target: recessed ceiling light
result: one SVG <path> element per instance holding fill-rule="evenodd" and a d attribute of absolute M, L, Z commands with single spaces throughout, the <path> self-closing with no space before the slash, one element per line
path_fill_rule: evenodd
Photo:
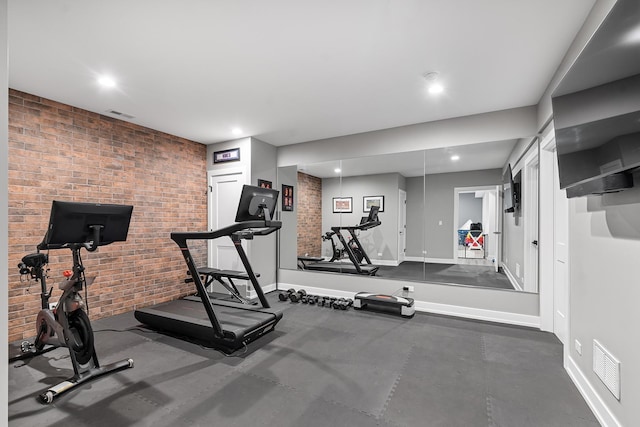
<path fill-rule="evenodd" d="M 108 88 L 112 88 L 116 86 L 116 83 L 114 79 L 109 76 L 102 76 L 98 78 L 98 83 L 102 86 Z"/>
<path fill-rule="evenodd" d="M 341 169 L 339 168 L 335 168 L 334 171 L 336 173 L 340 173 L 341 171 Z"/>
<path fill-rule="evenodd" d="M 442 93 L 444 91 L 444 87 L 440 84 L 436 83 L 429 85 L 428 92 L 433 95 L 434 95 Z"/>
<path fill-rule="evenodd" d="M 434 95 L 442 93 L 444 91 L 444 87 L 439 81 L 439 74 L 436 72 L 427 72 L 423 74 L 423 77 L 427 83 L 428 91 L 430 94 Z"/>
<path fill-rule="evenodd" d="M 457 155 L 452 155 L 450 159 L 453 161 L 456 161 L 460 159 L 461 158 Z"/>
<path fill-rule="evenodd" d="M 232 131 L 233 135 L 236 135 L 237 136 L 242 134 L 242 130 L 239 128 L 233 128 Z"/>

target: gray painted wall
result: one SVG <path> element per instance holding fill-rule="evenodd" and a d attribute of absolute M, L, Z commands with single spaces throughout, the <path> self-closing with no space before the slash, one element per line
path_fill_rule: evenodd
<path fill-rule="evenodd" d="M 424 258 L 425 236 L 425 224 L 424 217 L 425 205 L 424 182 L 425 178 L 422 176 L 418 177 L 406 178 L 407 204 L 407 224 L 406 241 L 406 256 L 410 258 Z"/>
<path fill-rule="evenodd" d="M 500 169 L 428 175 L 424 177 L 407 178 L 407 209 L 408 213 L 407 234 L 407 255 L 412 256 L 420 256 L 423 246 L 426 251 L 426 258 L 430 258 L 450 260 L 453 258 L 455 241 L 454 232 L 454 224 L 458 222 L 454 215 L 454 192 L 456 187 L 468 187 L 500 184 L 502 180 L 502 173 Z M 426 205 L 426 209 L 422 210 L 420 201 L 424 198 Z M 426 190 L 423 196 L 422 189 L 423 179 L 426 186 Z M 424 235 L 424 243 L 415 237 Z"/>
<path fill-rule="evenodd" d="M 244 138 L 236 140 L 228 141 L 207 146 L 207 172 L 224 172 L 230 170 L 241 170 L 246 175 L 246 184 L 257 185 L 258 178 L 269 180 L 276 184 L 276 166 L 277 148 L 254 138 Z M 248 257 L 255 272 L 260 274 L 259 283 L 263 286 L 274 284 L 276 280 L 276 233 L 268 236 L 260 237 L 252 241 L 247 241 L 246 251 Z M 213 152 L 240 147 L 240 161 L 213 164 Z"/>
<path fill-rule="evenodd" d="M 249 242 L 250 248 L 250 259 L 252 267 L 256 272 L 260 273 L 259 283 L 263 286 L 276 283 L 277 234 L 274 233 L 270 235 L 256 238 Z M 271 145 L 251 137 L 251 185 L 257 185 L 259 179 L 271 181 L 276 189 L 276 164 L 277 148 Z M 281 206 L 281 199 L 279 198 L 275 210 L 279 210 Z M 275 212 L 272 214 L 275 219 Z"/>
<path fill-rule="evenodd" d="M 640 256 L 640 185 L 621 193 L 602 196 L 589 196 L 570 200 L 569 214 L 570 286 L 570 339 L 568 343 L 571 356 L 600 396 L 624 426 L 640 425 L 640 359 L 640 334 L 637 329 L 640 324 L 640 279 L 637 267 Z M 592 371 L 592 354 L 593 340 L 597 340 L 621 362 L 621 401 L 615 399 Z M 582 345 L 582 356 L 575 351 L 574 340 L 578 340 Z M 635 174 L 634 181 L 640 184 L 640 172 Z"/>
<path fill-rule="evenodd" d="M 357 225 L 363 216 L 367 217 L 368 213 L 363 212 L 363 196 L 384 196 L 384 211 L 378 215 L 382 225 L 358 233 L 358 238 L 371 260 L 384 260 L 393 261 L 397 260 L 398 218 L 398 190 L 404 186 L 405 179 L 397 173 L 337 178 L 326 178 L 322 180 L 322 203 L 323 207 L 322 218 L 323 232 L 329 231 L 332 226 L 347 225 Z M 351 197 L 353 201 L 353 213 L 333 213 L 333 197 Z M 323 242 L 322 256 L 331 256 L 331 243 Z M 346 231 L 342 233 L 347 238 L 351 235 Z"/>
<path fill-rule="evenodd" d="M 0 94 L 0 247 L 5 248 L 4 255 L 8 246 L 8 121 L 8 58 L 7 21 L 8 9 L 6 0 L 0 0 L 0 84 L 3 88 Z M 7 255 L 0 257 L 0 281 L 0 304 L 0 342 L 6 343 L 8 338 L 8 296 L 6 290 L 9 286 L 7 277 L 8 265 Z M 8 415 L 7 394 L 8 374 L 7 353 L 5 350 L 0 358 L 0 382 L 3 386 L 0 390 L 0 419 L 6 420 Z"/>
<path fill-rule="evenodd" d="M 460 193 L 459 196 L 459 206 L 458 204 L 459 213 L 456 226 L 459 228 L 463 226 L 469 220 L 473 223 L 482 223 L 483 217 L 482 218 L 483 210 L 483 199 L 476 197 L 475 193 Z"/>
<path fill-rule="evenodd" d="M 297 193 L 297 166 L 278 167 L 278 176 L 277 181 L 278 189 L 281 189 L 282 184 L 294 186 L 294 211 L 290 212 L 280 211 L 280 216 L 282 223 L 282 227 L 279 233 L 279 265 L 280 269 L 297 269 L 297 263 Z"/>

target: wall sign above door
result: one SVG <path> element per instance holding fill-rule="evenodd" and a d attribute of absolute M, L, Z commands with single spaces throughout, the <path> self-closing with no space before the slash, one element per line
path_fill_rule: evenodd
<path fill-rule="evenodd" d="M 218 151 L 214 152 L 213 161 L 215 163 L 219 163 L 235 161 L 240 161 L 240 148 L 227 149 L 229 150 Z"/>

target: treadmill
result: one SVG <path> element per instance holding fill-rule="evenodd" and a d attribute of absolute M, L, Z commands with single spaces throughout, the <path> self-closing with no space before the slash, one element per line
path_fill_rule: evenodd
<path fill-rule="evenodd" d="M 349 258 L 350 262 L 332 261 L 323 261 L 308 263 L 304 264 L 304 269 L 309 270 L 343 273 L 369 275 L 375 275 L 380 267 L 373 265 L 362 245 L 356 235 L 355 231 L 367 230 L 382 225 L 378 217 L 379 206 L 372 206 L 367 217 L 362 218 L 360 224 L 353 226 L 342 226 L 330 227 L 343 246 Z M 347 230 L 351 236 L 351 241 L 355 243 L 363 256 L 362 264 L 357 258 L 353 250 L 344 237 L 340 230 Z"/>
<path fill-rule="evenodd" d="M 281 222 L 272 220 L 270 213 L 274 211 L 279 191 L 244 184 L 236 217 L 236 223 L 212 232 L 172 232 L 171 237 L 180 248 L 197 291 L 198 299 L 180 299 L 136 310 L 134 314 L 137 320 L 152 328 L 186 338 L 230 354 L 271 331 L 282 317 L 282 310 L 271 308 L 253 271 L 242 245 L 242 240 L 251 240 L 256 237 L 269 235 L 281 228 Z M 256 305 L 245 304 L 238 302 L 210 299 L 187 245 L 187 240 L 210 240 L 224 237 L 231 238 L 246 271 L 246 276 L 251 282 L 257 294 L 260 304 Z"/>

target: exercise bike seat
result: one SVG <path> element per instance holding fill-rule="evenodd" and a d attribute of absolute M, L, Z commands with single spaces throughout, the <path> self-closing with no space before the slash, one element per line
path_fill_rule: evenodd
<path fill-rule="evenodd" d="M 22 259 L 22 263 L 29 267 L 39 268 L 48 263 L 48 256 L 44 253 L 34 253 L 26 255 Z"/>

